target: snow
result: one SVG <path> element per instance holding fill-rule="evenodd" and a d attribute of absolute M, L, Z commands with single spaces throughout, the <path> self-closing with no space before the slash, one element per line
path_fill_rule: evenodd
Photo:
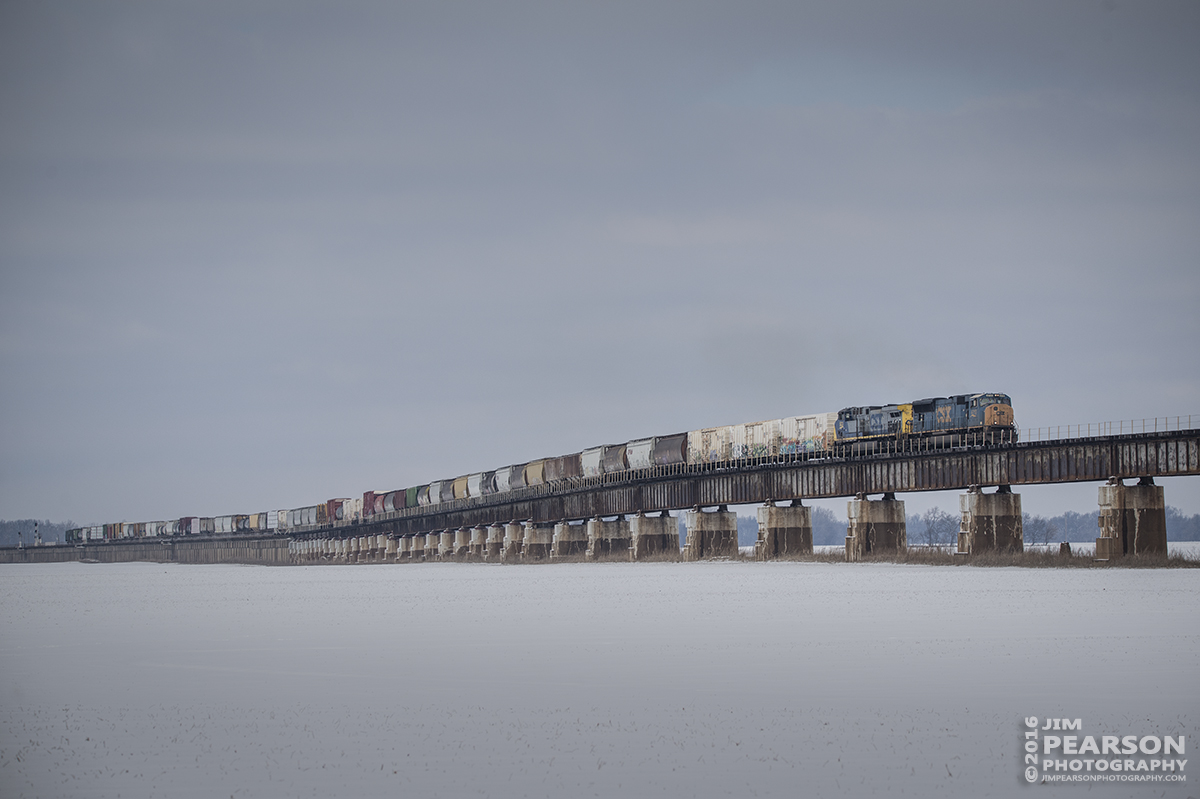
<path fill-rule="evenodd" d="M 1190 559 L 1196 560 L 1200 560 L 1200 541 L 1183 541 L 1181 542 L 1168 542 L 1168 553 L 1172 555 L 1177 554 Z"/>
<path fill-rule="evenodd" d="M 1179 555 L 1192 560 L 1200 560 L 1200 541 L 1183 541 L 1181 542 L 1168 542 L 1168 555 Z M 1095 554 L 1095 542 L 1071 542 L 1072 553 L 1081 554 Z M 1053 543 L 1047 546 L 1027 544 L 1025 550 L 1030 551 L 1048 549 L 1053 552 L 1058 552 L 1060 543 Z"/>
<path fill-rule="evenodd" d="M 1088 730 L 1195 737 L 1200 699 L 1194 672 L 1200 657 L 1200 569 L 1024 569 L 821 563 L 725 562 L 691 564 L 421 565 L 295 567 L 49 564 L 0 566 L 0 795 L 88 797 L 353 796 L 423 797 L 1012 796 L 1025 793 L 1020 752 L 1024 716 L 1080 718 Z M 1059 787 L 1091 796 L 1187 796 L 1187 783 Z"/>

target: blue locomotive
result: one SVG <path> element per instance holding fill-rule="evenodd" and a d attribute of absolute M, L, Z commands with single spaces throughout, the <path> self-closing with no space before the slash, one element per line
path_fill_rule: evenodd
<path fill-rule="evenodd" d="M 1015 440 L 1016 433 L 1011 399 L 1007 394 L 981 393 L 922 399 L 910 403 L 881 406 L 861 406 L 845 408 L 838 412 L 835 424 L 835 435 L 838 442 L 862 442 L 886 440 L 901 441 L 915 437 L 938 447 L 957 441 L 968 444 Z"/>

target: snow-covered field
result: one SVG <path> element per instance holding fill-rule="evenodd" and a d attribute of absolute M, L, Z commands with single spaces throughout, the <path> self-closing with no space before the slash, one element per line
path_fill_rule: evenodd
<path fill-rule="evenodd" d="M 134 564 L 0 565 L 0 795 L 81 797 L 366 796 L 408 797 L 1013 796 L 1024 795 L 1197 796 L 1196 782 L 1027 786 L 1022 776 L 1024 716 L 1082 718 L 1085 734 L 1186 735 L 1194 748 L 1200 699 L 1200 570 L 958 568 L 865 564 L 723 562 L 694 564 L 438 565 L 279 568 Z"/>

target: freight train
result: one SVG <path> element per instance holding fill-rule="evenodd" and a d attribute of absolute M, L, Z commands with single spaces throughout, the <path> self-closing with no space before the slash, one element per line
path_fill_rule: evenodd
<path fill-rule="evenodd" d="M 901 404 L 847 407 L 842 411 L 711 428 L 590 448 L 569 455 L 532 461 L 397 490 L 364 492 L 362 498 L 339 498 L 303 508 L 213 517 L 184 517 L 179 520 L 98 525 L 66 531 L 68 543 L 160 536 L 278 533 L 361 522 L 408 508 L 427 507 L 458 500 L 509 493 L 521 489 L 654 468 L 686 465 L 698 468 L 719 468 L 769 460 L 829 457 L 1014 442 L 1018 437 L 1010 398 L 1006 394 L 988 393 L 929 398 Z"/>

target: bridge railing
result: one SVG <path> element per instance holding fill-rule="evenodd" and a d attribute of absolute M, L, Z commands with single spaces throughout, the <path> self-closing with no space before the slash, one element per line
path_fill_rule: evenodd
<path fill-rule="evenodd" d="M 1197 429 L 1200 425 L 1200 416 L 1181 416 L 1073 424 L 1021 429 L 1019 439 L 1024 442 L 1051 441 L 1176 431 Z"/>

